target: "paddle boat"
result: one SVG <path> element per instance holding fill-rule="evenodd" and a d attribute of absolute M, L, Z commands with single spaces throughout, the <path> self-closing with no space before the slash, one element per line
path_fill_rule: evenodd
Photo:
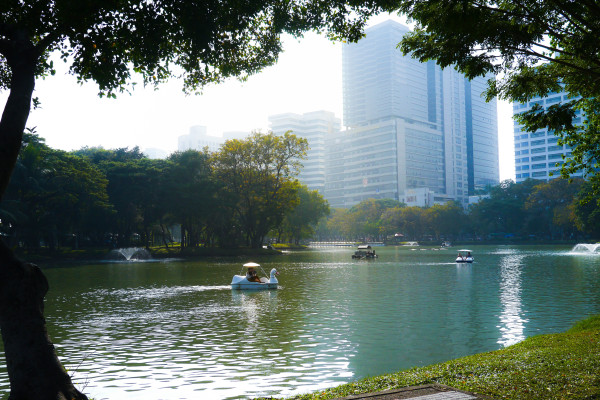
<path fill-rule="evenodd" d="M 473 263 L 474 258 L 471 254 L 471 250 L 466 249 L 462 249 L 458 251 L 458 255 L 455 261 L 457 263 Z"/>
<path fill-rule="evenodd" d="M 377 258 L 377 256 L 375 252 L 376 251 L 372 249 L 370 245 L 359 245 L 357 249 L 353 255 L 352 256 L 353 259 L 372 259 Z"/>
<path fill-rule="evenodd" d="M 260 278 L 260 282 L 256 281 L 249 281 L 248 277 L 253 275 L 256 276 L 256 271 L 258 267 L 264 272 L 258 263 L 250 262 L 243 265 L 242 273 L 246 270 L 246 275 L 234 275 L 231 284 L 231 289 L 248 290 L 254 290 L 277 289 L 278 285 L 278 281 L 276 277 L 279 274 L 274 267 L 270 272 L 270 279 L 263 277 Z"/>

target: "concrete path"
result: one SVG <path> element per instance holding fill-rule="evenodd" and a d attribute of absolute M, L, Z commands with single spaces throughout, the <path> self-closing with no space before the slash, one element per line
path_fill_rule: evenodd
<path fill-rule="evenodd" d="M 424 400 L 478 400 L 476 399 L 494 400 L 489 397 L 466 392 L 442 385 L 432 384 L 433 385 L 413 386 L 399 389 L 349 396 L 335 400 L 399 400 L 403 399 Z"/>

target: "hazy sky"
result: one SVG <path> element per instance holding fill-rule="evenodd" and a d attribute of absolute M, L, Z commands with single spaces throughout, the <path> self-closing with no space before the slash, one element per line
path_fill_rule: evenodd
<path fill-rule="evenodd" d="M 67 68 L 61 61 L 55 61 L 57 75 L 37 82 L 34 95 L 40 99 L 42 107 L 31 112 L 27 126 L 36 128 L 37 133 L 46 139 L 46 143 L 51 147 L 66 150 L 78 149 L 84 146 L 101 146 L 107 149 L 121 147 L 159 148 L 169 153 L 177 149 L 177 138 L 189 132 L 192 125 L 206 125 L 209 134 L 218 136 L 227 131 L 268 130 L 268 115 L 288 112 L 301 113 L 319 110 L 332 111 L 342 119 L 341 43 L 334 44 L 323 37 L 311 33 L 300 39 L 289 38 L 284 41 L 284 51 L 276 65 L 268 68 L 243 83 L 233 79 L 221 84 L 205 88 L 201 96 L 186 96 L 181 92 L 182 82 L 175 80 L 161 86 L 157 92 L 152 88 L 137 87 L 132 94 L 120 94 L 116 100 L 97 97 L 97 87 L 93 82 L 79 86 L 73 76 L 66 74 Z M 512 106 L 499 102 L 500 179 L 514 178 L 514 162 L 512 134 Z M 373 22 L 381 22 L 385 17 L 380 17 Z M 3 93 L 2 104 L 6 97 Z"/>

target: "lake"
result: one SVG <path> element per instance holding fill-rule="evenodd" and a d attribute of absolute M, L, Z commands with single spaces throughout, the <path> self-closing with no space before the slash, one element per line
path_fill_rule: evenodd
<path fill-rule="evenodd" d="M 279 290 L 260 292 L 231 291 L 229 284 L 233 275 L 241 272 L 245 259 L 222 258 L 199 261 L 113 262 L 45 269 L 51 287 L 46 299 L 46 324 L 61 360 L 72 375 L 76 386 L 94 399 L 228 399 L 273 396 L 280 397 L 309 392 L 368 377 L 434 363 L 476 353 L 500 349 L 532 335 L 564 331 L 581 318 L 600 313 L 600 254 L 572 252 L 573 246 L 473 246 L 474 264 L 454 264 L 458 247 L 446 249 L 395 247 L 376 247 L 378 260 L 352 260 L 353 248 L 318 248 L 255 260 L 267 272 L 274 267 L 279 270 Z M 3 353 L 0 365 L 0 395 L 5 397 L 9 390 Z"/>

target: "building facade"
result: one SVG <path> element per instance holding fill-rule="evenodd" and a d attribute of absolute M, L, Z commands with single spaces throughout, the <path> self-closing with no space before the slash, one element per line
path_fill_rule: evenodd
<path fill-rule="evenodd" d="M 297 136 L 307 139 L 309 147 L 306 159 L 302 161 L 303 167 L 298 179 L 311 190 L 317 190 L 321 193 L 323 193 L 325 182 L 325 142 L 326 138 L 338 132 L 341 127 L 341 123 L 340 119 L 335 117 L 334 113 L 327 111 L 316 111 L 302 114 L 287 113 L 269 116 L 269 122 L 271 131 L 277 135 L 283 135 L 285 132 L 290 131 Z"/>
<path fill-rule="evenodd" d="M 326 162 L 327 177 L 325 187 L 325 196 L 333 207 L 349 207 L 369 198 L 392 198 L 401 200 L 409 189 L 426 189 L 439 199 L 454 199 L 464 204 L 468 204 L 468 195 L 488 185 L 496 184 L 499 180 L 497 119 L 496 102 L 486 103 L 481 96 L 489 77 L 469 80 L 452 69 L 442 69 L 433 62 L 421 63 L 408 56 L 403 56 L 397 45 L 409 28 L 390 20 L 366 29 L 366 37 L 357 42 L 343 47 L 343 93 L 345 130 L 331 136 L 327 144 L 329 150 Z"/>
<path fill-rule="evenodd" d="M 571 149 L 566 145 L 559 145 L 557 136 L 547 129 L 542 129 L 535 132 L 527 132 L 522 125 L 514 121 L 515 172 L 516 182 L 521 182 L 530 178 L 547 181 L 560 176 L 560 169 L 563 162 L 563 156 L 571 156 Z M 536 97 L 525 103 L 513 103 L 513 116 L 529 110 L 538 103 L 545 109 L 551 105 L 558 104 L 568 100 L 572 100 L 566 92 L 551 94 L 545 97 Z M 575 124 L 581 123 L 581 112 L 577 110 L 577 115 L 573 122 Z M 582 176 L 581 172 L 572 176 Z"/>
<path fill-rule="evenodd" d="M 178 151 L 195 150 L 201 151 L 205 148 L 212 152 L 218 151 L 218 150 L 224 141 L 222 137 L 208 135 L 206 126 L 195 125 L 191 127 L 187 135 L 178 136 Z"/>

